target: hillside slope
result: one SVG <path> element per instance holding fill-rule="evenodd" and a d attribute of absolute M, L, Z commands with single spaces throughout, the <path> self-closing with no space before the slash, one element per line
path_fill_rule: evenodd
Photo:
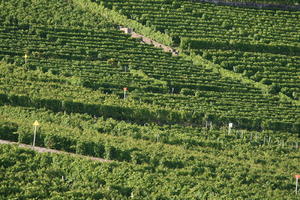
<path fill-rule="evenodd" d="M 95 2 L 115 10 L 131 19 L 134 19 L 145 25 L 172 37 L 174 44 L 179 46 L 185 50 L 196 52 L 198 54 L 229 70 L 239 73 L 243 73 L 245 77 L 259 81 L 274 88 L 275 93 L 281 92 L 296 100 L 299 100 L 300 82 L 300 72 L 297 66 L 300 60 L 299 25 L 300 16 L 299 11 L 265 10 L 260 10 L 245 8 L 237 8 L 190 1 L 159 1 L 155 0 L 143 2 L 139 1 L 103 1 L 99 0 Z"/>
<path fill-rule="evenodd" d="M 37 119 L 41 125 L 37 128 L 36 145 L 61 151 L 111 160 L 111 163 L 98 163 L 66 155 L 42 154 L 16 147 L 0 144 L 0 199 L 18 198 L 55 199 L 267 199 L 298 199 L 294 194 L 294 176 L 299 170 L 299 156 L 300 110 L 294 88 L 292 72 L 297 72 L 298 56 L 288 54 L 297 48 L 297 33 L 291 38 L 285 37 L 279 29 L 274 27 L 274 44 L 277 48 L 276 37 L 281 39 L 281 46 L 286 41 L 287 45 L 281 48 L 294 47 L 284 54 L 275 51 L 272 45 L 263 40 L 256 44 L 251 37 L 241 37 L 250 42 L 244 55 L 251 55 L 247 61 L 241 58 L 242 53 L 235 49 L 240 38 L 234 36 L 227 49 L 222 48 L 224 38 L 230 35 L 215 34 L 216 41 L 183 36 L 190 31 L 188 18 L 176 37 L 166 32 L 162 33 L 142 21 L 122 12 L 116 4 L 133 5 L 125 12 L 132 13 L 146 12 L 157 16 L 157 20 L 165 19 L 157 15 L 172 14 L 159 10 L 167 3 L 187 14 L 192 7 L 181 7 L 181 1 L 158 1 L 152 12 L 148 12 L 151 1 L 107 1 L 97 4 L 91 1 L 77 0 L 69 1 L 61 0 L 11 1 L 1 3 L 0 26 L 0 139 L 31 145 L 33 141 L 33 122 Z M 281 80 L 294 95 L 288 97 L 271 84 L 267 86 L 269 79 L 256 80 L 246 73 L 238 73 L 252 63 L 260 53 L 268 60 L 283 66 L 277 70 L 289 68 L 291 83 L 286 76 Z M 137 32 L 170 46 L 173 41 L 182 47 L 180 56 L 174 56 L 119 31 L 119 25 L 133 26 Z M 266 45 L 271 52 L 248 51 L 251 45 Z M 197 4 L 209 7 L 204 12 L 211 12 L 215 9 L 219 9 L 216 15 L 227 12 L 228 8 Z M 236 10 L 254 16 L 268 11 Z M 253 29 L 253 33 L 265 38 L 265 33 Z M 288 21 L 296 21 L 297 13 L 292 13 Z M 239 62 L 240 67 L 231 66 L 234 61 Z M 179 27 L 179 22 L 175 20 L 172 26 Z M 207 46 L 192 46 L 207 42 Z M 207 29 L 213 28 L 207 22 Z M 239 58 L 232 58 L 231 52 Z M 231 128 L 227 123 L 234 123 Z M 221 44 L 220 48 L 214 45 Z"/>
<path fill-rule="evenodd" d="M 29 26 L 20 22 L 16 25 L 2 25 L 1 34 L 2 46 L 1 53 L 5 62 L 23 65 L 30 69 L 36 69 L 66 76 L 75 76 L 73 82 L 82 86 L 100 90 L 104 93 L 113 93 L 122 98 L 122 88 L 127 87 L 132 94 L 133 104 L 137 105 L 142 102 L 151 110 L 162 110 L 161 114 L 154 115 L 156 119 L 151 118 L 142 120 L 124 115 L 120 117 L 114 116 L 118 119 L 127 119 L 146 122 L 153 121 L 163 124 L 177 122 L 201 125 L 208 120 L 219 126 L 231 121 L 235 123 L 238 127 L 259 130 L 263 129 L 286 130 L 294 132 L 298 131 L 299 108 L 286 98 L 281 98 L 273 94 L 272 90 L 263 90 L 247 83 L 243 83 L 230 77 L 224 77 L 217 71 L 213 71 L 201 65 L 194 65 L 191 60 L 180 57 L 174 57 L 148 45 L 142 44 L 111 28 L 98 30 L 92 29 L 87 30 L 69 27 L 58 27 L 63 25 L 49 26 L 33 25 Z M 25 7 L 30 11 L 33 7 Z M 90 21 L 97 21 L 91 18 Z"/>

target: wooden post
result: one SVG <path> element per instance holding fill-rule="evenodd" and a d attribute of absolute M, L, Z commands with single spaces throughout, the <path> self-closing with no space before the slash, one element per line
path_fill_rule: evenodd
<path fill-rule="evenodd" d="M 297 195 L 298 189 L 298 178 L 296 176 L 296 191 L 295 191 Z"/>
<path fill-rule="evenodd" d="M 126 95 L 128 90 L 129 89 L 125 87 L 124 89 L 123 87 L 124 95 L 124 101 L 126 99 Z"/>
<path fill-rule="evenodd" d="M 298 190 L 298 179 L 300 178 L 300 174 L 296 174 L 298 175 L 295 175 L 296 181 L 296 185 L 295 192 L 297 196 Z"/>
<path fill-rule="evenodd" d="M 159 142 L 159 139 L 160 135 L 158 134 L 156 134 L 156 142 Z"/>

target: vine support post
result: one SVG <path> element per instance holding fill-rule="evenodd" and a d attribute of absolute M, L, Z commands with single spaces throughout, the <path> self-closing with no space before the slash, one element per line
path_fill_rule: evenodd
<path fill-rule="evenodd" d="M 233 123 L 229 123 L 228 128 L 228 135 L 230 135 L 232 127 L 233 127 Z"/>
<path fill-rule="evenodd" d="M 33 123 L 34 129 L 34 134 L 32 147 L 34 148 L 35 146 L 36 139 L 37 127 L 40 125 L 38 121 L 37 120 Z"/>
<path fill-rule="evenodd" d="M 129 88 L 125 87 L 123 89 L 124 94 L 123 92 L 123 99 L 125 100 L 127 96 L 127 93 L 128 89 Z"/>
<path fill-rule="evenodd" d="M 210 123 L 210 130 L 213 130 L 213 124 L 211 120 Z"/>
<path fill-rule="evenodd" d="M 243 141 L 244 139 L 244 133 L 245 132 L 241 131 L 241 135 L 240 136 Z"/>
<path fill-rule="evenodd" d="M 295 175 L 296 181 L 296 185 L 295 192 L 297 196 L 298 193 L 298 179 L 300 178 L 300 174 L 296 174 L 298 175 Z"/>
<path fill-rule="evenodd" d="M 25 64 L 26 64 L 28 60 L 28 56 L 29 57 L 27 53 L 26 52 L 24 56 Z"/>

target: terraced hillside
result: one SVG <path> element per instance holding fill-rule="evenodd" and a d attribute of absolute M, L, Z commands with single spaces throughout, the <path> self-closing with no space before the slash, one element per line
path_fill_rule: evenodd
<path fill-rule="evenodd" d="M 285 130 L 297 132 L 299 127 L 299 108 L 293 102 L 275 95 L 278 92 L 276 86 L 262 90 L 249 83 L 241 83 L 233 78 L 224 77 L 218 72 L 201 65 L 197 65 L 181 57 L 174 57 L 148 45 L 142 44 L 111 28 L 106 30 L 68 28 L 51 26 L 7 25 L 3 24 L 1 31 L 2 57 L 5 62 L 23 65 L 30 69 L 39 69 L 43 71 L 50 71 L 54 74 L 60 74 L 74 77 L 73 84 L 100 90 L 104 93 L 113 93 L 122 98 L 122 88 L 127 87 L 132 93 L 133 104 L 137 105 L 142 102 L 147 105 L 147 110 L 162 109 L 161 113 L 156 115 L 156 119 L 149 119 L 141 120 L 135 118 L 134 121 L 155 121 L 161 123 L 187 122 L 200 124 L 210 121 L 219 126 L 231 121 L 236 123 L 238 127 L 259 130 L 264 129 Z M 133 119 L 132 117 L 122 115 L 121 119 Z M 31 11 L 35 6 L 23 8 Z M 89 19 L 93 22 L 97 20 Z"/>
<path fill-rule="evenodd" d="M 130 18 L 138 21 L 143 24 L 163 33 L 170 35 L 173 39 L 174 44 L 180 45 L 182 49 L 195 49 L 196 53 L 214 61 L 216 63 L 227 69 L 237 72 L 244 72 L 245 76 L 257 81 L 264 79 L 267 85 L 275 85 L 277 92 L 280 91 L 293 98 L 298 100 L 299 90 L 299 81 L 300 71 L 296 66 L 300 59 L 299 33 L 300 35 L 299 11 L 264 10 L 245 8 L 237 8 L 226 6 L 219 6 L 212 4 L 207 4 L 190 1 L 162 1 L 158 0 L 142 1 L 130 0 L 132 1 L 106 1 L 96 0 L 100 4 L 124 14 Z M 253 57 L 259 57 L 254 62 Z M 222 63 L 223 59 L 227 60 Z M 289 74 L 285 76 L 282 74 Z"/>
<path fill-rule="evenodd" d="M 298 0 L 235 0 L 237 1 L 231 0 L 224 0 L 224 2 L 242 3 L 248 4 L 246 3 L 253 4 L 263 4 L 278 5 L 283 6 L 283 7 L 287 5 L 299 5 L 300 1 Z"/>
<path fill-rule="evenodd" d="M 215 63 L 220 64 L 224 68 L 233 71 L 237 73 L 243 73 L 243 75 L 255 81 L 260 82 L 271 87 L 273 93 L 283 92 L 283 93 L 296 100 L 299 100 L 300 84 L 300 77 L 299 79 L 300 72 L 299 68 L 300 58 L 299 56 L 289 56 L 278 54 L 267 53 L 238 51 L 215 49 L 202 49 L 202 55 L 206 58 L 211 60 Z"/>
<path fill-rule="evenodd" d="M 257 34 L 264 39 L 256 42 L 255 38 L 222 32 L 222 28 L 207 22 L 202 24 L 209 30 L 215 30 L 214 41 L 209 39 L 210 31 L 198 36 L 200 28 L 191 35 L 187 34 L 191 26 L 188 17 L 178 32 L 174 31 L 183 19 L 176 12 L 180 10 L 183 16 L 188 16 L 191 9 L 198 8 L 207 13 L 217 10 L 216 21 L 229 14 L 228 8 L 187 1 L 103 1 L 95 3 L 81 0 L 65 1 L 22 1 L 2 1 L 0 7 L 0 139 L 29 144 L 33 144 L 32 123 L 37 119 L 41 125 L 37 130 L 36 145 L 78 154 L 110 159 L 112 163 L 98 163 L 65 155 L 42 154 L 6 145 L 0 145 L 0 189 L 0 197 L 6 199 L 18 198 L 57 199 L 231 199 L 285 199 L 295 199 L 293 174 L 299 171 L 299 153 L 300 111 L 298 95 L 299 83 L 294 74 L 298 74 L 298 23 L 295 27 L 296 31 L 290 38 L 284 35 L 289 33 L 279 30 L 273 20 L 269 19 L 274 35 L 268 42 L 266 30 L 257 25 L 250 34 Z M 141 33 L 168 45 L 172 38 L 175 46 L 180 46 L 180 56 L 174 56 L 119 31 L 119 25 L 132 25 Z M 284 20 L 296 23 L 299 13 L 286 11 L 270 11 L 234 8 L 231 14 L 237 19 L 232 21 L 243 30 L 247 30 L 246 25 L 250 21 L 239 21 L 236 12 L 254 16 L 274 14 L 274 21 L 282 19 L 282 27 L 287 24 Z M 139 16 L 156 17 L 151 23 L 166 19 L 165 23 L 175 27 L 161 34 L 157 25 L 142 21 Z M 171 23 L 165 14 L 172 15 L 175 20 Z M 245 44 L 247 50 L 238 48 L 240 44 Z M 278 47 L 289 51 L 279 52 Z M 233 123 L 233 127 L 228 127 L 228 123 Z M 222 46 L 229 41 L 228 47 Z M 260 18 L 264 24 L 266 18 Z M 287 25 L 286 30 L 293 31 Z M 165 8 L 165 13 L 159 8 Z"/>
<path fill-rule="evenodd" d="M 261 44 L 266 44 L 299 46 L 298 40 L 299 32 L 299 11 L 294 12 L 277 10 L 260 10 L 245 8 L 235 8 L 224 6 L 217 6 L 213 4 L 206 4 L 189 1 L 163 1 L 157 0 L 139 1 L 135 0 L 125 1 L 107 1 L 97 0 L 98 3 L 118 11 L 123 14 L 144 24 L 151 26 L 157 30 L 169 34 L 174 37 L 176 43 L 176 37 L 184 37 L 202 39 L 210 39 L 214 41 L 223 41 L 232 40 L 232 42 L 254 43 Z"/>
<path fill-rule="evenodd" d="M 69 82 L 75 85 L 101 90 L 103 94 L 114 92 L 118 99 L 122 97 L 122 87 L 128 87 L 133 93 L 132 98 L 136 103 L 142 102 L 146 103 L 149 110 L 154 106 L 164 108 L 168 110 L 181 110 L 186 113 L 192 113 L 192 118 L 197 118 L 190 122 L 201 123 L 205 117 L 210 121 L 218 122 L 220 118 L 224 118 L 219 125 L 224 121 L 232 120 L 238 123 L 240 127 L 258 129 L 264 128 L 269 129 L 278 129 L 273 123 L 284 122 L 281 130 L 297 131 L 297 117 L 300 111 L 297 106 L 288 101 L 272 95 L 272 91 L 263 91 L 248 84 L 243 84 L 231 78 L 222 78 L 220 74 L 204 68 L 182 58 L 175 58 L 168 54 L 147 45 L 140 44 L 124 35 L 112 31 L 96 33 L 91 36 L 84 34 L 78 35 L 78 31 L 67 29 L 61 29 L 55 28 L 51 30 L 40 28 L 32 28 L 28 31 L 34 34 L 29 34 L 19 27 L 6 26 L 2 30 L 2 55 L 5 62 L 24 66 L 30 69 L 38 69 L 42 71 L 48 71 L 54 74 L 60 74 L 74 77 Z M 166 116 L 161 119 L 163 123 L 173 122 L 180 118 L 166 113 Z M 14 92 L 12 86 L 8 93 L 14 93 L 26 95 L 34 91 Z M 270 123 L 266 121 L 271 114 L 275 116 Z M 61 96 L 65 100 L 73 97 Z M 54 92 L 54 96 L 64 91 Z M 183 120 L 188 120 L 189 116 L 185 116 Z M 111 38 L 104 35 L 115 35 Z M 42 29 L 45 36 L 40 35 Z M 254 103 L 258 110 L 254 109 Z M 11 85 L 16 86 L 12 81 Z M 127 119 L 124 115 L 122 119 Z M 258 120 L 253 120 L 254 116 Z"/>

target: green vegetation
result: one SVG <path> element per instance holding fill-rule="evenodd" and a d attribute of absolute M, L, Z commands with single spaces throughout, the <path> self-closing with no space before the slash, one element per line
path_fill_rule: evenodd
<path fill-rule="evenodd" d="M 111 0 L 104 1 L 60 0 L 10 1 L 0 2 L 0 139 L 29 144 L 33 141 L 33 121 L 38 120 L 41 125 L 37 131 L 36 145 L 78 154 L 104 158 L 113 161 L 108 163 L 90 161 L 74 156 L 39 153 L 7 145 L 0 145 L 0 199 L 200 199 L 295 199 L 293 174 L 299 171 L 299 135 L 300 131 L 299 70 L 299 12 L 228 7 L 190 1 L 138 0 L 121 1 Z M 118 30 L 119 25 L 132 27 L 139 33 L 167 45 L 171 44 L 180 50 L 180 56 L 173 56 L 127 35 Z M 128 88 L 127 97 L 123 97 L 123 88 Z M 233 123 L 233 128 L 229 130 L 228 123 Z"/>
<path fill-rule="evenodd" d="M 146 1 L 131 0 L 127 1 L 99 0 L 94 0 L 103 6 L 116 10 L 132 19 L 134 19 L 147 26 L 151 27 L 156 30 L 171 36 L 176 44 L 183 38 L 205 39 L 218 42 L 238 42 L 242 44 L 263 44 L 299 46 L 298 38 L 299 36 L 299 11 L 265 10 L 261 10 L 246 8 L 238 8 L 226 6 L 218 6 L 214 4 L 208 4 L 191 1 L 180 1 L 176 0 L 172 1 L 150 0 Z"/>
<path fill-rule="evenodd" d="M 282 5 L 299 5 L 300 3 L 300 1 L 298 0 L 222 0 L 225 2 L 234 2 L 251 3 L 267 4 Z"/>
<path fill-rule="evenodd" d="M 194 146 L 193 150 L 188 150 L 182 145 L 166 145 L 160 142 L 155 143 L 138 139 L 131 139 L 127 137 L 115 136 L 111 140 L 109 135 L 105 135 L 98 141 L 107 142 L 102 151 L 106 158 L 123 161 L 122 163 L 94 163 L 69 157 L 65 155 L 53 155 L 37 154 L 32 152 L 1 145 L 1 169 L 5 175 L 2 179 L 1 190 L 1 196 L 5 198 L 28 195 L 28 197 L 50 198 L 54 195 L 68 197 L 77 194 L 79 199 L 88 197 L 92 199 L 98 199 L 100 194 L 107 198 L 117 198 L 125 199 L 134 194 L 137 199 L 149 198 L 182 199 L 186 198 L 195 199 L 204 196 L 208 198 L 228 198 L 235 199 L 239 197 L 259 199 L 264 198 L 282 198 L 297 199 L 292 192 L 294 188 L 292 173 L 297 169 L 299 152 L 295 148 L 270 145 L 259 145 L 253 134 L 253 142 L 245 142 L 251 138 L 235 139 L 236 133 L 229 135 L 216 131 L 209 131 L 209 139 L 207 133 L 200 137 L 203 142 Z M 77 153 L 87 154 L 91 150 L 101 149 L 101 145 L 90 146 L 94 143 L 91 134 L 83 133 L 85 140 L 76 145 Z M 57 140 L 53 140 L 55 134 L 51 133 L 49 137 L 53 148 L 67 150 L 67 140 L 61 136 L 56 137 Z M 213 141 L 215 137 L 219 138 L 220 148 L 216 145 L 210 146 L 203 141 Z M 43 122 L 43 129 L 39 133 L 48 132 L 47 123 Z M 54 120 L 49 112 L 43 115 Z M 77 134 L 73 133 L 69 136 L 75 138 Z M 19 184 L 14 184 L 17 179 Z M 78 121 L 82 124 L 84 120 Z M 63 129 L 56 127 L 59 131 Z M 22 176 L 21 180 L 16 178 Z M 75 122 L 70 119 L 70 123 Z M 220 153 L 215 150 L 219 149 Z"/>
<path fill-rule="evenodd" d="M 112 27 L 113 25 L 103 18 L 100 14 L 96 15 L 95 13 L 84 12 L 82 9 L 78 8 L 68 1 L 61 1 L 63 0 L 55 1 L 40 0 L 34 1 L 35 0 L 30 1 L 24 0 L 16 1 L 12 1 L 1 1 L 0 7 L 1 11 L 0 16 L 0 22 L 4 24 L 11 25 L 16 25 L 25 24 L 25 29 L 28 25 L 33 26 L 37 24 L 42 25 L 53 25 L 51 26 L 59 25 L 80 27 L 99 28 Z"/>
<path fill-rule="evenodd" d="M 245 74 L 243 76 L 270 86 L 271 93 L 277 93 L 281 92 L 293 99 L 299 100 L 299 80 L 300 72 L 296 66 L 300 59 L 299 32 L 300 29 L 299 24 L 300 16 L 299 11 L 265 10 L 259 10 L 247 8 L 238 8 L 199 3 L 190 1 L 161 1 L 157 0 L 147 1 L 104 1 L 98 0 L 99 3 L 107 7 L 116 10 L 132 19 L 136 20 L 143 24 L 163 33 L 170 35 L 173 39 L 174 45 L 178 45 L 188 53 L 193 52 L 215 63 L 228 70 Z"/>

